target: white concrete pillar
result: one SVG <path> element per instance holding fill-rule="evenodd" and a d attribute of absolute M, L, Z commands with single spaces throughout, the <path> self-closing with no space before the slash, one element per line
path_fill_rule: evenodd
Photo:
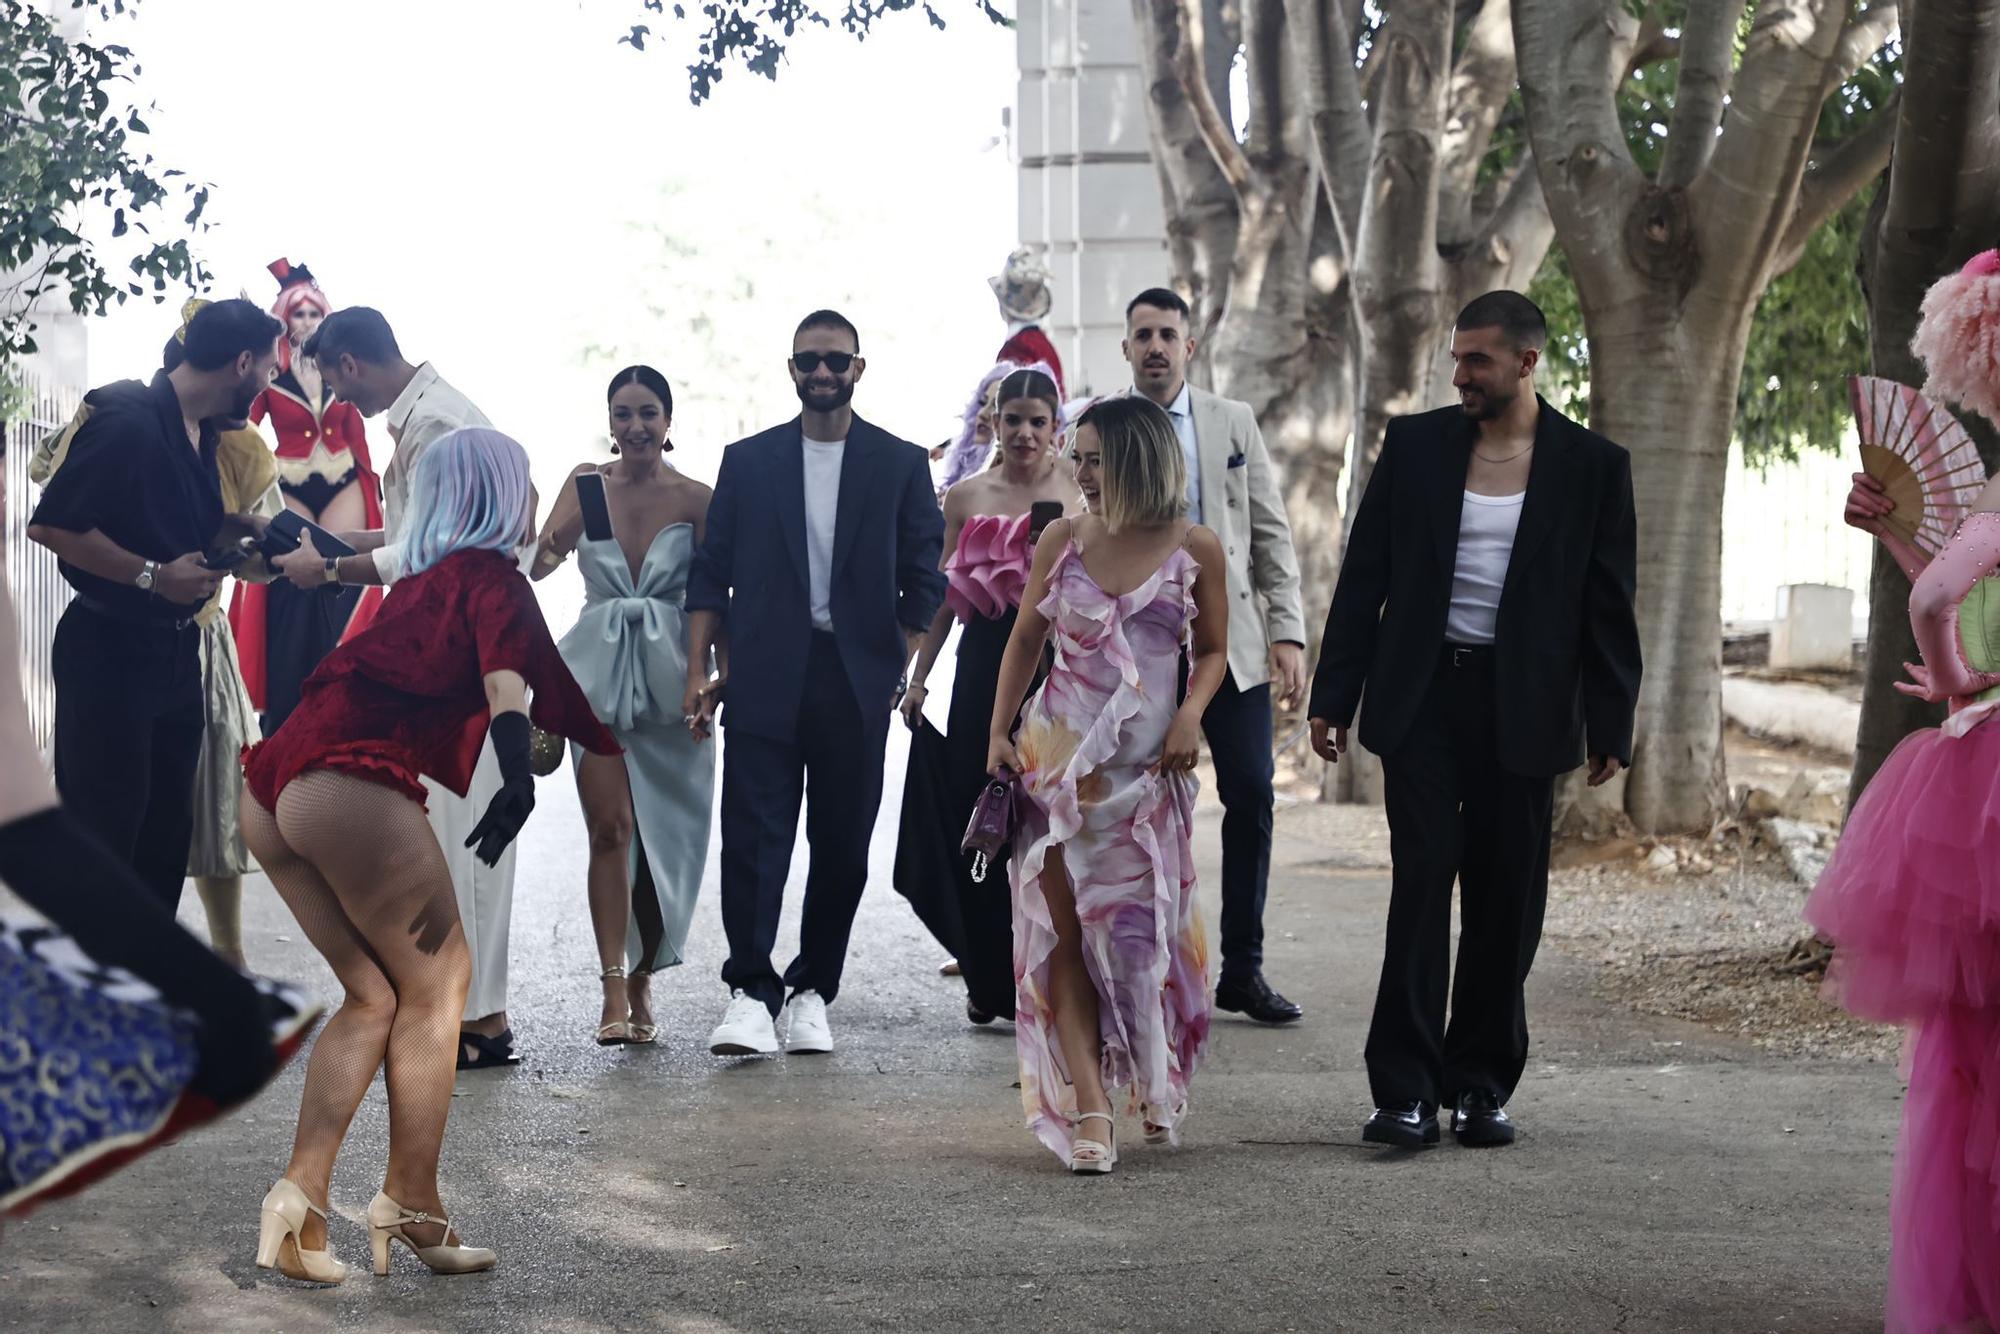
<path fill-rule="evenodd" d="M 1157 173 L 1150 156 L 1144 88 L 1129 0 L 1022 0 L 1017 21 L 1020 79 L 1015 142 L 1019 165 L 1019 241 L 1042 254 L 1051 273 L 1054 307 L 1044 326 L 1057 347 L 1072 396 L 1113 391 L 1129 384 L 1129 371 L 1119 352 L 1126 301 L 1146 287 L 1171 285 Z"/>

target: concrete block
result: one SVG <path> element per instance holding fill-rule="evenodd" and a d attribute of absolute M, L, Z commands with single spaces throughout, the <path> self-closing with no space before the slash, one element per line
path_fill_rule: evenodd
<path fill-rule="evenodd" d="M 1075 28 L 1075 0 L 1040 0 L 1042 8 L 1043 39 L 1042 50 L 1045 67 L 1052 69 L 1073 69 L 1078 62 Z"/>
<path fill-rule="evenodd" d="M 1129 0 L 1074 0 L 1072 15 L 1076 56 L 1079 63 L 1093 66 L 1114 65 L 1136 65 L 1138 61 L 1138 38 Z"/>
<path fill-rule="evenodd" d="M 1014 135 L 1017 157 L 1023 164 L 1044 162 L 1053 149 L 1048 136 L 1047 88 L 1048 78 L 1042 71 L 1023 71 L 1018 83 Z"/>
<path fill-rule="evenodd" d="M 1049 221 L 1047 217 L 1047 180 L 1050 168 L 1023 162 L 1017 171 L 1017 221 L 1019 245 L 1042 246 L 1048 242 Z"/>
<path fill-rule="evenodd" d="M 1852 623 L 1853 591 L 1845 587 L 1823 584 L 1794 584 L 1779 587 L 1770 641 L 1769 665 L 1774 668 L 1846 670 L 1852 666 Z"/>
<path fill-rule="evenodd" d="M 1017 37 L 1017 64 L 1023 73 L 1038 72 L 1046 68 L 1047 32 L 1047 7 L 1043 0 L 1023 0 L 1018 7 L 1015 24 Z"/>
<path fill-rule="evenodd" d="M 1141 71 L 1135 66 L 1093 69 L 1076 87 L 1076 115 L 1077 151 L 1086 154 L 1123 154 L 1150 155 L 1151 145 L 1146 113 L 1145 87 Z"/>
<path fill-rule="evenodd" d="M 1158 237 L 1164 235 L 1158 171 L 1148 158 L 1135 161 L 1099 161 L 1085 164 L 1078 169 L 1076 231 L 1080 240 L 1118 245 L 1136 237 Z"/>

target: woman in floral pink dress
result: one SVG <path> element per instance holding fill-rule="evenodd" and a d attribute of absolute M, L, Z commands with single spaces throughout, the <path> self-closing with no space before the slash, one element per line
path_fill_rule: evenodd
<path fill-rule="evenodd" d="M 1024 794 L 1012 865 L 1017 1031 L 1023 1101 L 1030 1129 L 1076 1173 L 1109 1173 L 1117 1159 L 1111 1091 L 1128 1090 L 1150 1144 L 1177 1142 L 1190 1079 L 1205 1051 L 1210 1015 L 1205 931 L 1197 909 L 1190 839 L 1201 716 L 1225 672 L 1227 607 L 1222 550 L 1213 531 L 1185 520 L 1186 465 L 1169 417 L 1153 403 L 1134 397 L 1099 401 L 1081 416 L 1073 437 L 1078 483 L 1094 513 L 1050 524 L 1039 542 L 1022 607 L 1003 660 L 992 716 L 989 771 L 1018 773 Z M 1018 734 L 1008 735 L 1044 644 L 1052 634 L 1056 652 L 1047 680 L 1022 713 Z M 1189 665 L 1184 699 L 1180 689 L 1184 648 Z"/>

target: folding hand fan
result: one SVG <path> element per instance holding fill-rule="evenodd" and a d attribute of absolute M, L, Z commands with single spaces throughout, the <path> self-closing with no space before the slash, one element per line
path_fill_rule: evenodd
<path fill-rule="evenodd" d="M 1986 470 L 1969 436 L 1955 418 L 1906 385 L 1878 377 L 1858 376 L 1850 378 L 1851 397 L 1858 428 L 1863 470 L 1882 484 L 1896 507 L 1882 522 L 1925 553 L 1934 554 L 1946 543 L 1987 480 Z"/>

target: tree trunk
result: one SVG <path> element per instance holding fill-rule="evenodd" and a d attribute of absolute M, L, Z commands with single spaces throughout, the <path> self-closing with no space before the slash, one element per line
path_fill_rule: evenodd
<path fill-rule="evenodd" d="M 1720 597 L 1723 495 L 1739 377 L 1754 301 L 1690 310 L 1682 321 L 1661 320 L 1656 313 L 1672 305 L 1673 293 L 1658 292 L 1591 315 L 1591 427 L 1630 450 L 1639 527 L 1636 607 L 1644 661 L 1644 677 L 1636 716 L 1634 765 L 1624 793 L 1624 807 L 1638 827 L 1649 832 L 1706 832 L 1723 807 L 1725 787 L 1722 747 Z"/>

